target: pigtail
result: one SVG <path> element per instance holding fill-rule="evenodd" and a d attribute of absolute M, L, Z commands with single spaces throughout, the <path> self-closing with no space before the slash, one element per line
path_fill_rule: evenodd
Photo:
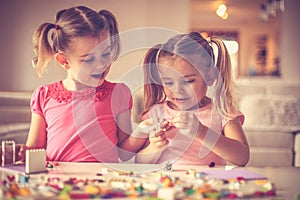
<path fill-rule="evenodd" d="M 46 70 L 47 66 L 52 59 L 55 52 L 54 51 L 52 46 L 49 41 L 48 34 L 50 30 L 51 29 L 55 27 L 55 25 L 50 23 L 42 23 L 37 29 L 34 33 L 33 36 L 33 42 L 34 52 L 36 56 L 33 60 L 33 66 L 36 70 L 38 74 L 40 78 L 45 70 Z"/>
<path fill-rule="evenodd" d="M 162 84 L 160 80 L 157 65 L 157 59 L 162 45 L 160 44 L 159 44 L 148 50 L 144 59 L 144 81 L 145 79 L 144 88 L 144 106 L 145 110 L 144 113 L 146 113 L 150 108 L 153 104 L 155 104 L 163 102 L 166 98 L 166 96 L 163 90 Z"/>
<path fill-rule="evenodd" d="M 232 74 L 230 56 L 226 47 L 224 43 L 220 38 L 216 37 L 211 37 L 210 39 L 212 43 L 216 44 L 218 55 L 216 65 L 218 72 L 215 85 L 215 95 L 212 97 L 215 104 L 217 110 L 225 117 L 236 111 L 237 107 L 233 97 L 233 91 Z"/>
<path fill-rule="evenodd" d="M 114 15 L 110 12 L 106 10 L 101 10 L 100 12 L 99 10 L 99 15 L 103 17 L 104 17 L 108 24 L 108 27 L 111 38 L 112 52 L 113 52 L 112 56 L 112 60 L 115 61 L 118 57 L 120 53 L 120 40 L 119 36 L 118 23 Z"/>

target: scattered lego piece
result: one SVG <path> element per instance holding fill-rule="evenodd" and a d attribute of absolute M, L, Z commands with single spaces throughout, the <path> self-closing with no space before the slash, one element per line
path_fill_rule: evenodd
<path fill-rule="evenodd" d="M 162 188 L 159 188 L 157 193 L 157 197 L 161 199 L 170 200 L 174 200 L 175 198 L 175 192 L 174 188 L 169 187 L 165 188 L 166 187 Z"/>
<path fill-rule="evenodd" d="M 3 168 L 6 164 L 15 164 L 15 160 L 16 146 L 14 141 L 12 140 L 6 140 L 2 141 L 2 161 L 1 163 Z"/>
<path fill-rule="evenodd" d="M 171 162 L 167 162 L 164 168 L 165 171 L 172 171 L 172 163 Z"/>
<path fill-rule="evenodd" d="M 29 174 L 30 173 L 35 173 L 46 172 L 46 154 L 45 149 L 32 149 L 30 150 L 26 150 L 26 160 L 25 169 L 25 173 Z"/>
<path fill-rule="evenodd" d="M 210 168 L 215 167 L 215 162 L 211 162 L 209 165 Z"/>

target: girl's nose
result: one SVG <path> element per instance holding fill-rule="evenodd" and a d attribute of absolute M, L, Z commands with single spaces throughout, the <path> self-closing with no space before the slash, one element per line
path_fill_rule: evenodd
<path fill-rule="evenodd" d="M 105 64 L 104 66 L 104 63 L 102 63 L 98 62 L 97 64 L 96 62 L 95 68 L 99 69 L 104 68 Z"/>
<path fill-rule="evenodd" d="M 95 64 L 96 64 L 95 67 L 95 68 L 100 69 L 104 69 L 104 71 L 107 67 L 108 65 L 109 67 L 108 61 L 102 58 L 98 58 Z"/>
<path fill-rule="evenodd" d="M 174 84 L 173 93 L 176 95 L 183 94 L 184 92 L 183 88 L 182 88 L 181 84 Z"/>
<path fill-rule="evenodd" d="M 98 68 L 102 68 L 107 65 L 107 63 L 104 59 L 100 58 L 99 57 L 97 64 L 96 68 L 97 67 Z"/>
<path fill-rule="evenodd" d="M 103 72 L 110 66 L 102 65 L 104 64 L 99 64 L 95 67 L 97 71 L 102 73 Z"/>
<path fill-rule="evenodd" d="M 100 58 L 99 61 L 98 67 L 99 65 L 100 69 L 101 67 L 106 69 L 109 65 L 110 67 L 111 61 L 112 60 L 105 58 Z"/>

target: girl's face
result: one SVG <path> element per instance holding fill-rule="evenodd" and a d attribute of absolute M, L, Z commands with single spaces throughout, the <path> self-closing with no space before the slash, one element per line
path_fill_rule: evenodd
<path fill-rule="evenodd" d="M 161 58 L 159 61 L 159 67 L 158 67 L 160 74 L 164 90 L 168 99 L 175 107 L 175 109 L 183 110 L 187 110 L 192 108 L 198 105 L 198 104 L 203 98 L 206 94 L 207 88 L 205 81 L 197 70 L 188 62 L 186 60 L 179 57 L 172 60 L 168 58 Z"/>
<path fill-rule="evenodd" d="M 73 81 L 79 82 L 81 84 L 90 87 L 96 87 L 102 84 L 109 71 L 111 63 L 111 46 L 109 37 L 109 33 L 105 33 L 107 34 L 102 34 L 98 37 L 79 37 L 73 40 L 70 46 L 71 50 L 66 53 L 66 57 L 69 67 L 68 72 Z"/>

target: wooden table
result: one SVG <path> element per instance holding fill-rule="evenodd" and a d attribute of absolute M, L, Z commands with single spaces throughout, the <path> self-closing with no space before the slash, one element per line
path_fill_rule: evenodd
<path fill-rule="evenodd" d="M 159 172 L 163 169 L 164 165 L 139 164 L 127 163 L 106 163 L 70 163 L 65 162 L 61 163 L 58 163 L 58 165 L 52 169 L 48 169 L 49 171 L 46 175 L 48 178 L 55 177 L 61 177 L 65 176 L 68 177 L 87 178 L 91 178 L 96 176 L 96 174 L 102 173 L 105 169 L 109 170 L 126 171 L 130 171 L 140 173 L 146 173 L 151 171 L 155 171 Z M 300 168 L 294 167 L 268 167 L 260 168 L 249 167 L 245 168 L 236 168 L 239 169 L 245 169 L 249 171 L 254 172 L 267 178 L 273 183 L 274 183 L 277 189 L 277 196 L 268 198 L 269 199 L 297 200 L 295 197 L 300 196 Z M 172 169 L 169 173 L 175 174 L 182 178 L 185 176 L 190 169 L 197 170 L 205 170 L 209 168 L 205 166 L 179 165 L 173 165 Z M 15 173 L 16 174 L 23 174 L 18 172 L 0 168 L 0 176 L 2 180 L 7 174 Z M 217 167 L 211 168 L 208 169 L 211 170 L 225 169 L 225 167 Z M 46 176 L 43 174 L 36 174 L 32 175 L 29 175 L 34 177 L 41 176 Z M 232 167 L 226 167 L 229 171 Z"/>
<path fill-rule="evenodd" d="M 276 184 L 275 185 L 277 189 L 278 196 L 282 197 L 282 199 L 291 200 L 300 200 L 300 167 L 268 167 L 260 168 L 248 167 L 247 169 L 252 170 L 250 171 L 256 172 L 265 176 L 272 182 Z"/>

